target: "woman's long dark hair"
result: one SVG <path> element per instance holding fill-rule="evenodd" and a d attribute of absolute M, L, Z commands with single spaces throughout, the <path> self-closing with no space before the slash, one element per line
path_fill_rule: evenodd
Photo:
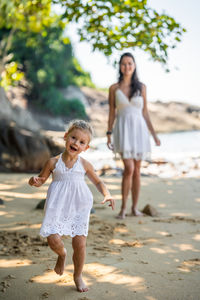
<path fill-rule="evenodd" d="M 140 95 L 141 94 L 142 88 L 142 83 L 139 81 L 137 73 L 136 66 L 135 69 L 133 73 L 131 78 L 131 82 L 130 87 L 131 87 L 130 94 L 130 98 L 135 94 L 136 94 L 138 91 Z M 121 63 L 123 58 L 127 56 L 127 57 L 131 57 L 134 63 L 135 63 L 135 60 L 132 54 L 128 52 L 125 52 L 121 57 L 119 63 L 119 76 L 118 83 L 120 83 L 123 79 L 123 75 L 121 71 Z"/>

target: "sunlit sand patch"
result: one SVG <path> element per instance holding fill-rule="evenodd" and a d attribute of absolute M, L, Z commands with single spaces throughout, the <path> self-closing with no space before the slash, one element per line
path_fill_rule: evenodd
<path fill-rule="evenodd" d="M 7 190 L 14 189 L 18 187 L 18 185 L 15 185 L 11 184 L 13 185 L 4 184 L 0 183 L 0 190 Z"/>
<path fill-rule="evenodd" d="M 0 216 L 7 215 L 8 213 L 4 211 L 0 211 Z"/>
<path fill-rule="evenodd" d="M 9 191 L 10 192 L 5 191 L 1 191 L 1 195 L 10 197 L 15 198 L 31 199 L 41 199 L 46 197 L 46 193 L 36 193 L 32 194 L 31 192 L 31 194 L 25 193 L 20 193 Z M 11 199 L 9 200 L 13 200 L 15 199 Z"/>
<path fill-rule="evenodd" d="M 182 251 L 189 251 L 200 252 L 200 250 L 195 249 L 193 246 L 194 245 L 188 244 L 174 244 L 173 246 L 177 248 Z"/>
<path fill-rule="evenodd" d="M 157 248 L 153 247 L 155 248 L 151 248 L 149 249 L 158 254 L 166 254 L 171 253 L 175 253 L 178 251 L 172 250 L 172 249 L 168 247 L 162 248 Z"/>
<path fill-rule="evenodd" d="M 66 285 L 66 283 L 73 283 L 73 276 L 72 274 L 68 274 L 64 273 L 61 278 L 60 276 L 56 274 L 54 270 L 47 270 L 44 274 L 36 276 L 33 277 L 29 279 L 30 281 L 34 282 L 41 283 L 45 284 L 54 283 L 58 285 Z"/>
<path fill-rule="evenodd" d="M 168 190 L 167 193 L 169 194 L 173 194 L 173 191 L 172 190 Z"/>
<path fill-rule="evenodd" d="M 108 266 L 97 263 L 91 263 L 93 264 L 89 264 L 85 265 L 84 269 L 84 273 L 88 274 L 90 276 L 95 277 L 97 282 L 106 282 L 111 283 L 114 285 L 120 285 L 122 284 L 127 286 L 131 289 L 137 290 L 141 290 L 144 289 L 144 280 L 142 277 L 136 276 L 124 275 L 119 269 L 112 266 Z"/>
<path fill-rule="evenodd" d="M 159 204 L 158 203 L 158 207 L 163 208 L 165 208 L 167 205 L 163 203 Z"/>
<path fill-rule="evenodd" d="M 125 243 L 125 241 L 118 239 L 113 239 L 109 241 L 109 244 L 120 245 L 124 245 Z"/>
<path fill-rule="evenodd" d="M 37 224 L 33 224 L 29 226 L 29 228 L 34 229 L 39 229 L 41 227 L 41 223 Z"/>
<path fill-rule="evenodd" d="M 109 244 L 119 245 L 125 247 L 134 247 L 139 248 L 143 246 L 143 244 L 141 242 L 137 241 L 124 241 L 120 239 L 113 239 L 109 241 Z"/>
<path fill-rule="evenodd" d="M 193 237 L 192 238 L 193 240 L 200 241 L 200 234 L 197 234 Z"/>
<path fill-rule="evenodd" d="M 145 299 L 150 300 L 158 300 L 158 299 L 151 296 L 146 296 Z"/>
<path fill-rule="evenodd" d="M 150 239 L 146 239 L 142 241 L 144 245 L 145 245 L 161 242 L 157 239 L 153 238 L 148 238 Z"/>
<path fill-rule="evenodd" d="M 27 266 L 32 264 L 32 261 L 27 259 L 20 260 L 20 259 L 7 260 L 5 259 L 0 259 L 0 267 L 3 268 L 19 267 L 23 266 Z"/>
<path fill-rule="evenodd" d="M 17 216 L 15 215 L 23 215 L 23 213 L 22 212 L 10 211 L 11 212 L 6 212 L 6 214 L 4 214 L 4 217 L 7 218 L 13 218 Z"/>
<path fill-rule="evenodd" d="M 167 232 L 166 232 L 162 231 L 164 232 L 158 231 L 156 233 L 163 236 L 169 236 L 171 235 Z"/>
<path fill-rule="evenodd" d="M 183 262 L 181 266 L 178 267 L 179 270 L 183 272 L 186 272 L 197 271 L 195 270 L 199 271 L 200 269 L 200 259 L 198 258 L 193 258 L 195 259 L 191 259 Z"/>
<path fill-rule="evenodd" d="M 19 226 L 12 226 L 12 228 L 6 228 L 6 230 L 11 231 L 15 230 L 14 231 L 25 229 L 28 228 L 35 229 L 39 229 L 41 227 L 41 223 L 39 224 L 31 224 L 33 225 L 27 224 L 19 224 Z"/>
<path fill-rule="evenodd" d="M 121 194 L 116 194 L 118 195 L 114 195 L 114 199 L 117 200 L 121 200 L 122 198 Z"/>
<path fill-rule="evenodd" d="M 176 212 L 170 214 L 171 216 L 180 217 L 185 217 L 193 215 L 190 213 Z"/>
<path fill-rule="evenodd" d="M 113 230 L 116 232 L 123 233 L 127 233 L 128 231 L 128 229 L 123 227 L 124 228 L 120 227 L 117 227 Z"/>

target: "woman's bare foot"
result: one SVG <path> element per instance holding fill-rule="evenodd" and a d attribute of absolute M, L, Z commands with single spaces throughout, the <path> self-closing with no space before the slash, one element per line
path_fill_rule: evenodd
<path fill-rule="evenodd" d="M 133 208 L 132 209 L 132 216 L 144 216 L 144 214 L 138 210 Z"/>
<path fill-rule="evenodd" d="M 125 210 L 121 210 L 119 214 L 118 214 L 116 218 L 119 219 L 125 219 L 126 215 L 126 211 Z"/>
<path fill-rule="evenodd" d="M 56 265 L 54 269 L 54 270 L 58 275 L 62 275 L 64 271 L 65 266 L 65 262 L 67 253 L 66 249 L 64 249 L 65 254 L 61 256 L 59 255 L 57 259 Z"/>
<path fill-rule="evenodd" d="M 75 278 L 75 277 L 74 275 L 74 280 L 77 290 L 77 291 L 82 292 L 87 292 L 89 290 L 85 284 L 83 280 L 81 274 L 80 276 Z"/>

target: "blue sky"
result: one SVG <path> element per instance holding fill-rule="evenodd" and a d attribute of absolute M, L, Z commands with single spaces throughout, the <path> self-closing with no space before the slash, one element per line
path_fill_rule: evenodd
<path fill-rule="evenodd" d="M 164 12 L 172 16 L 178 22 L 188 30 L 184 35 L 182 41 L 177 48 L 170 50 L 169 59 L 170 73 L 166 73 L 161 65 L 150 60 L 150 56 L 140 50 L 132 51 L 136 59 L 137 66 L 140 80 L 147 85 L 148 99 L 152 101 L 160 100 L 165 102 L 170 101 L 180 101 L 192 104 L 200 105 L 200 97 L 199 93 L 200 79 L 200 0 L 150 0 L 148 4 L 159 12 Z M 103 54 L 97 51 L 93 52 L 89 43 L 83 42 L 79 42 L 76 32 L 75 26 L 70 25 L 67 31 L 67 33 L 71 39 L 73 46 L 75 55 L 78 59 L 82 67 L 91 74 L 93 82 L 100 87 L 108 87 L 117 80 L 118 72 Z M 123 52 L 114 54 L 112 59 L 116 58 L 118 60 L 120 56 Z"/>

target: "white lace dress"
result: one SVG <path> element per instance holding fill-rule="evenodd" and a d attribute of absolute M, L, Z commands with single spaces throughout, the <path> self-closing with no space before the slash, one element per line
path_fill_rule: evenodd
<path fill-rule="evenodd" d="M 129 100 L 126 96 L 121 89 L 117 88 L 115 92 L 115 103 L 117 111 L 117 115 L 116 120 L 113 131 L 113 138 L 114 152 L 122 154 L 122 158 L 127 159 L 132 158 L 136 160 L 142 160 L 149 159 L 151 150 L 149 133 L 146 122 L 144 118 L 142 113 L 144 102 L 143 97 L 139 93 L 135 95 Z"/>
<path fill-rule="evenodd" d="M 68 169 L 62 159 L 62 155 L 61 153 L 52 175 L 52 181 L 48 189 L 45 207 L 45 216 L 40 231 L 40 236 L 46 237 L 52 234 L 67 235 L 73 237 L 77 235 L 82 235 L 87 236 L 88 232 L 88 229 L 90 213 L 93 203 L 93 196 L 84 179 L 85 171 L 79 156 L 72 168 Z"/>

